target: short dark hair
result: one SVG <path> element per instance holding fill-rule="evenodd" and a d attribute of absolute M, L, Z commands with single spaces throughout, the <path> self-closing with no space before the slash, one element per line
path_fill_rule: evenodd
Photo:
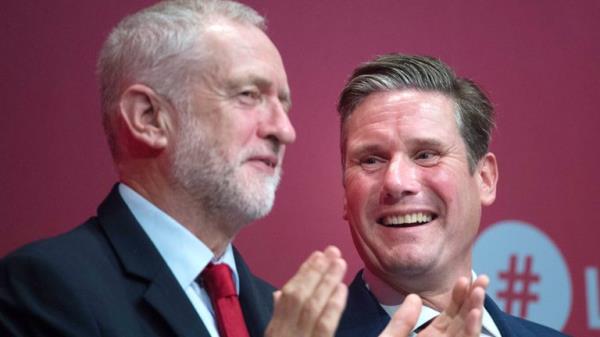
<path fill-rule="evenodd" d="M 468 153 L 469 168 L 472 173 L 480 159 L 487 153 L 494 123 L 494 112 L 492 104 L 486 95 L 479 86 L 469 79 L 457 77 L 452 69 L 438 59 L 427 56 L 406 55 L 394 53 L 377 57 L 373 60 L 365 63 L 356 68 L 341 93 L 337 109 L 341 118 L 341 138 L 342 158 L 345 162 L 345 147 L 346 137 L 345 126 L 347 120 L 358 105 L 368 96 L 373 93 L 397 90 L 412 89 L 442 93 L 452 99 L 456 105 L 455 116 L 460 133 L 466 145 Z"/>

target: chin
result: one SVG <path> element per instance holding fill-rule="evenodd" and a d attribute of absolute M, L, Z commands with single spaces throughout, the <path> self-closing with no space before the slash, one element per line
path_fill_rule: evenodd
<path fill-rule="evenodd" d="M 239 196 L 239 200 L 237 203 L 241 209 L 241 213 L 245 214 L 246 218 L 251 221 L 264 217 L 271 211 L 274 204 L 275 196 L 275 186 L 266 186 L 264 184 L 261 186 L 253 186 L 256 188 L 248 188 L 241 192 Z"/>
<path fill-rule="evenodd" d="M 431 269 L 433 262 L 431 257 L 417 254 L 413 251 L 409 252 L 403 251 L 395 252 L 387 252 L 379 258 L 380 265 L 379 267 L 383 273 L 390 275 L 415 276 L 424 274 Z"/>

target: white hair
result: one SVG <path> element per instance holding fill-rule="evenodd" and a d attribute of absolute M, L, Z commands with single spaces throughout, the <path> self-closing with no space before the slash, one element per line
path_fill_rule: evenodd
<path fill-rule="evenodd" d="M 202 59 L 209 51 L 203 50 L 201 36 L 206 26 L 212 21 L 225 18 L 240 23 L 252 25 L 264 31 L 266 28 L 265 19 L 250 7 L 233 1 L 223 0 L 173 0 L 164 1 L 126 17 L 113 29 L 101 49 L 97 66 L 97 70 L 100 82 L 102 121 L 112 155 L 117 159 L 118 149 L 116 136 L 115 117 L 120 96 L 124 90 L 132 84 L 139 83 L 150 87 L 167 100 L 183 111 L 182 107 L 187 105 L 189 94 L 188 89 Z"/>

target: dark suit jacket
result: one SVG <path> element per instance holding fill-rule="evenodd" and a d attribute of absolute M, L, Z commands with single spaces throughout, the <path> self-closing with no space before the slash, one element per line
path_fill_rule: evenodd
<path fill-rule="evenodd" d="M 335 337 L 374 337 L 379 335 L 390 321 L 390 317 L 379 304 L 377 300 L 371 292 L 367 289 L 362 277 L 362 272 L 359 272 L 353 281 L 349 288 L 349 294 L 347 306 L 343 315 L 337 332 Z M 503 337 L 532 337 L 536 336 L 553 337 L 564 337 L 565 335 L 559 332 L 536 323 L 506 314 L 500 310 L 490 297 L 486 297 L 484 306 L 494 321 Z"/>
<path fill-rule="evenodd" d="M 121 337 L 132 336 L 146 337 L 155 336 L 209 336 L 199 316 L 159 253 L 122 200 L 115 187 L 98 209 L 98 214 L 74 230 L 54 238 L 34 243 L 17 250 L 0 261 L 0 336 L 117 336 Z M 240 283 L 240 300 L 245 319 L 251 336 L 262 337 L 273 312 L 272 295 L 273 287 L 252 275 L 238 252 L 234 251 Z"/>

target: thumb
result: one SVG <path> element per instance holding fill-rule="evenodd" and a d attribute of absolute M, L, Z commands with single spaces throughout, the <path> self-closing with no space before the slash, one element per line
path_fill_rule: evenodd
<path fill-rule="evenodd" d="M 273 292 L 273 299 L 274 305 L 278 305 L 277 304 L 281 298 L 282 292 L 281 290 L 277 290 Z"/>
<path fill-rule="evenodd" d="M 416 323 L 421 310 L 422 302 L 418 295 L 410 294 L 405 299 L 400 307 L 393 316 L 390 322 L 379 336 L 380 337 L 408 337 Z"/>

